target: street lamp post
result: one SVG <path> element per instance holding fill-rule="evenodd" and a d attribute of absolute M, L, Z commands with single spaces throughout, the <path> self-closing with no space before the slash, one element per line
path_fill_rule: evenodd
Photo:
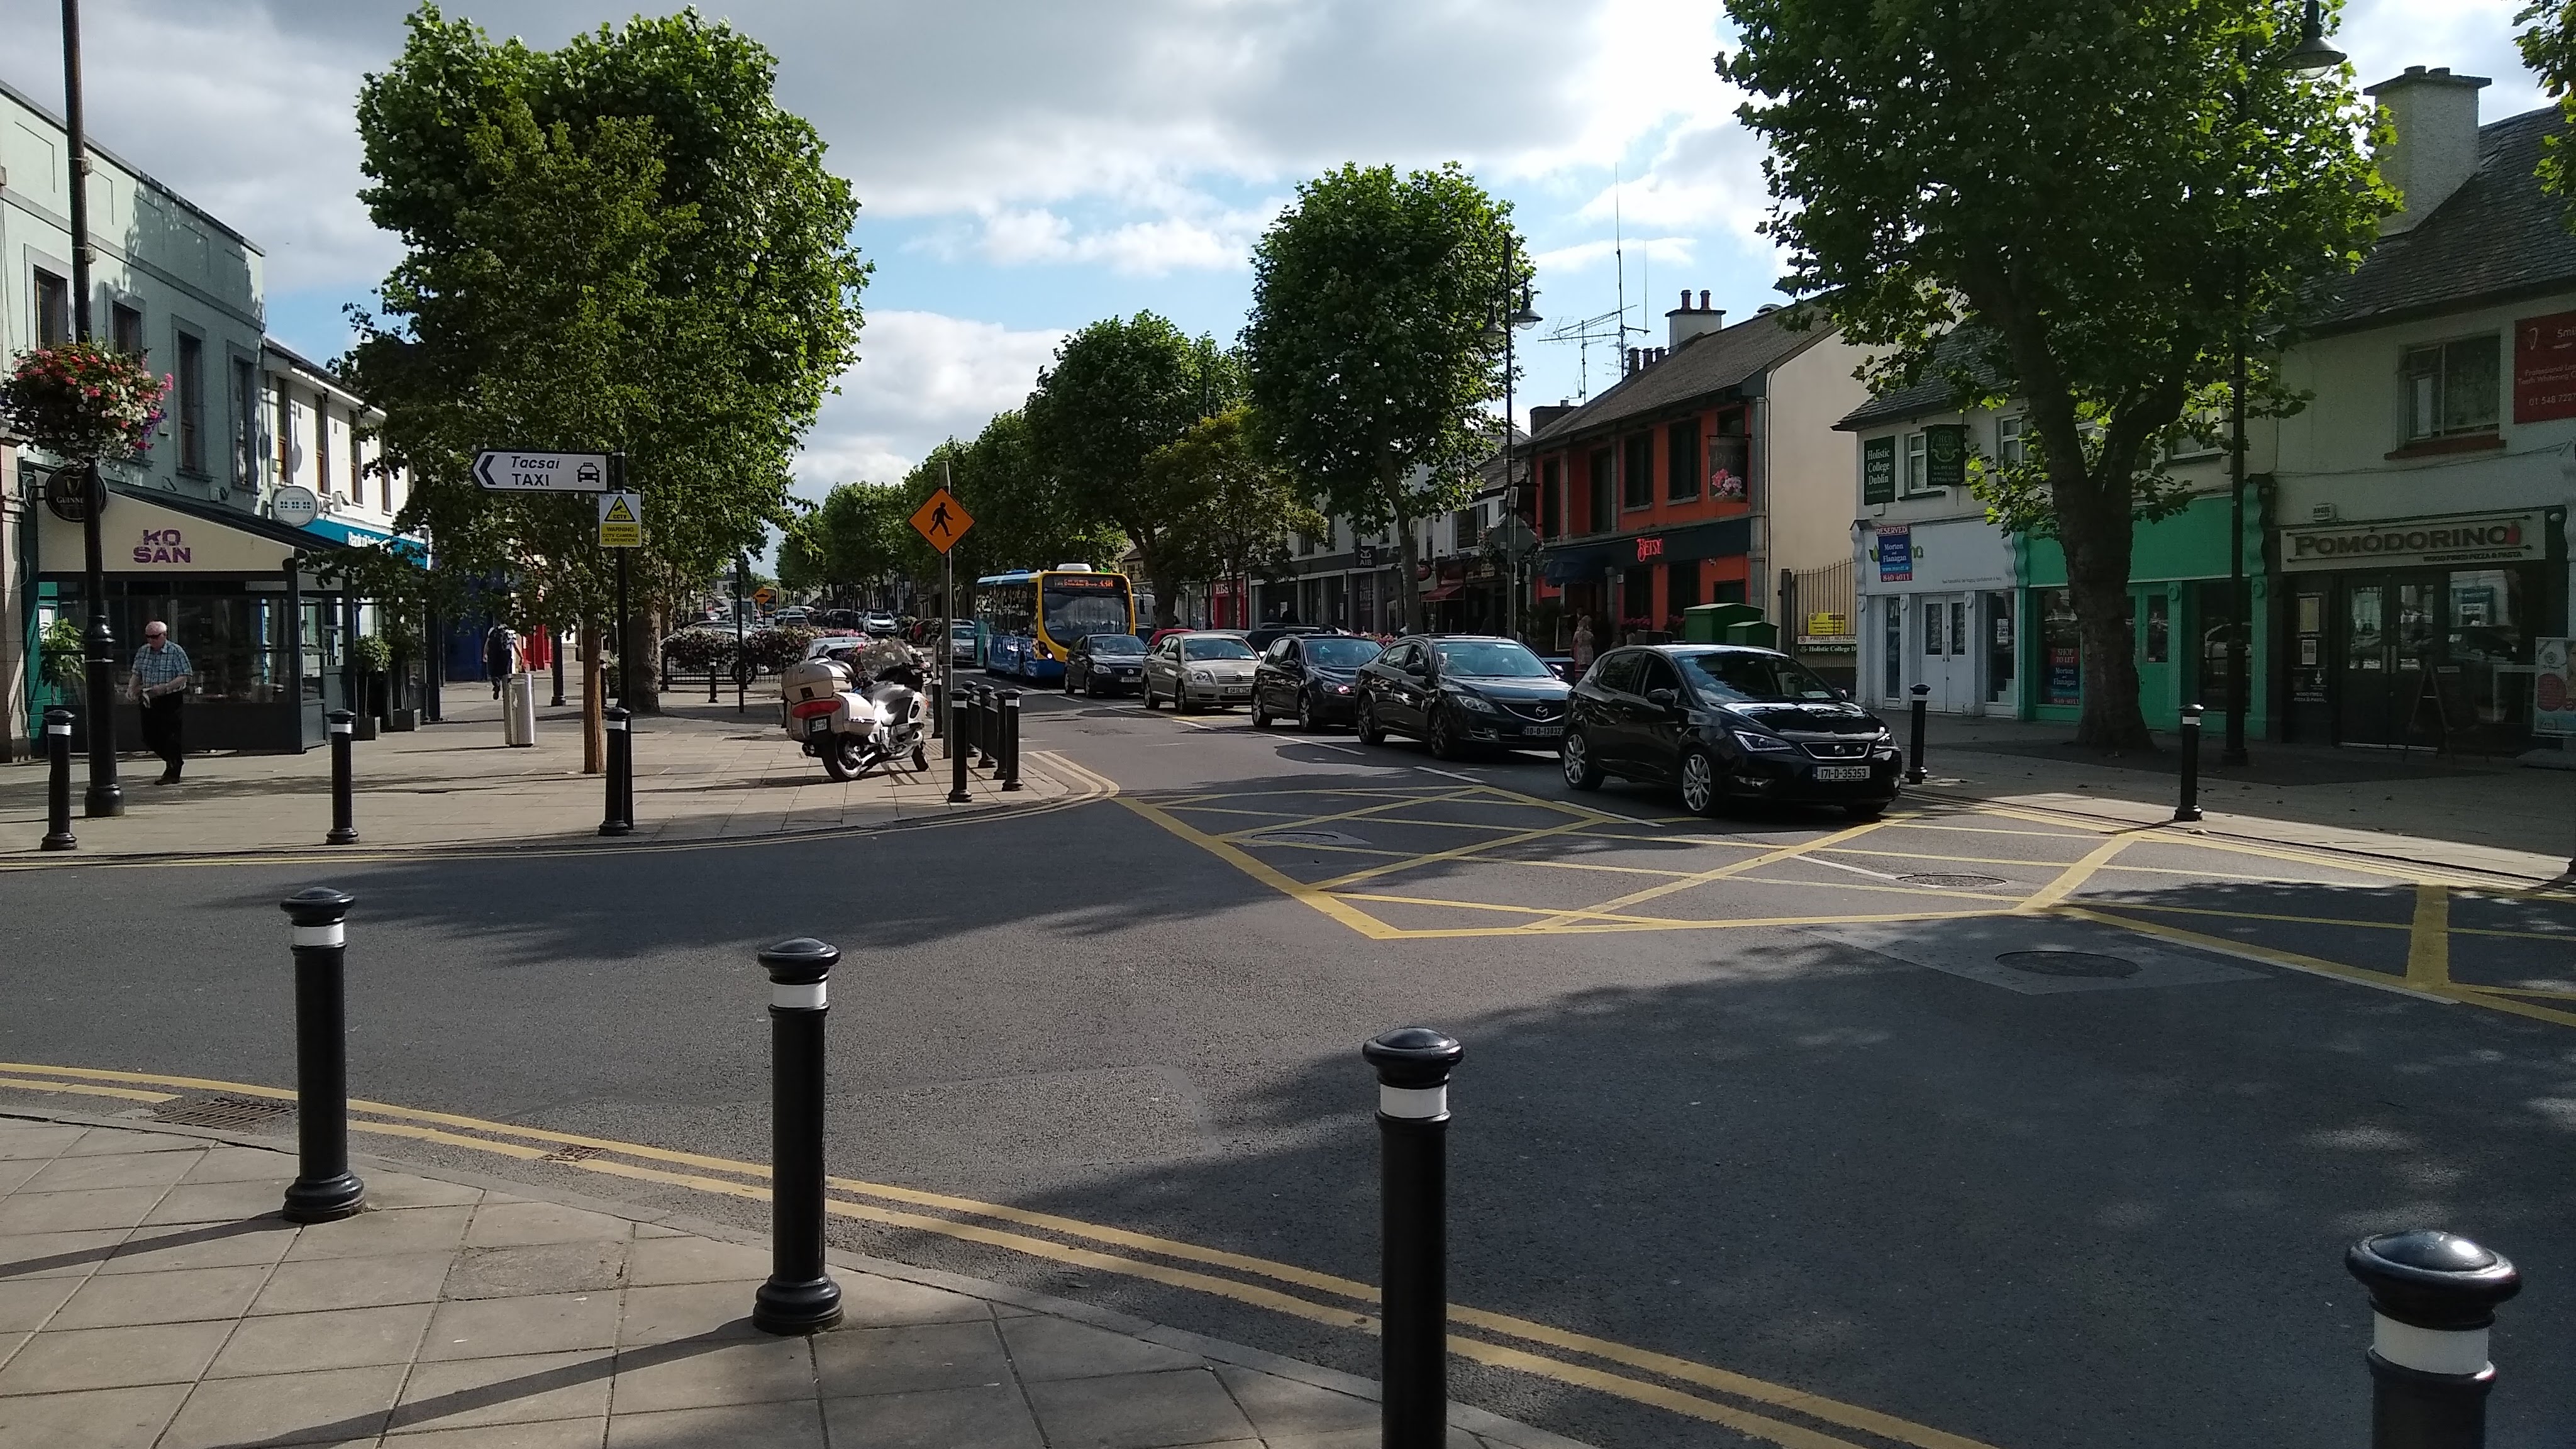
<path fill-rule="evenodd" d="M 2248 384 L 2248 360 L 2242 312 L 2247 287 L 2241 225 L 2235 250 L 2233 283 L 2238 314 L 2231 319 L 2230 494 L 2227 707 L 2221 765 L 2240 766 L 2248 763 L 2245 728 L 2248 683 L 2247 654 L 2251 622 L 2244 552 L 2247 437 L 2245 395 Z M 2264 64 L 2298 72 L 2311 72 L 2341 65 L 2346 57 L 2323 40 L 2321 0 L 2307 0 L 2299 45 Z M 2250 96 L 2242 79 L 2237 94 L 2237 122 L 2241 127 L 2250 117 Z"/>
<path fill-rule="evenodd" d="M 1514 266 L 1514 236 L 1506 227 L 1497 320 L 1486 329 L 1489 340 L 1498 333 L 1505 352 L 1506 407 L 1503 452 L 1505 467 L 1504 510 L 1516 519 L 1520 493 L 1517 480 L 1513 435 L 1516 424 L 1516 367 L 1514 343 L 1516 331 L 1536 324 L 1542 319 L 1531 309 L 1528 288 L 1517 285 Z M 1506 636 L 1518 639 L 1519 561 L 1507 547 L 1503 558 L 1506 580 Z"/>
<path fill-rule="evenodd" d="M 72 459 L 68 466 L 80 481 L 84 542 L 84 596 L 88 607 L 84 643 L 89 772 L 83 811 L 87 817 L 120 816 L 125 808 L 118 773 L 115 727 L 114 641 L 105 598 L 102 528 L 105 482 L 95 459 Z M 86 179 L 90 170 L 85 139 L 78 0 L 62 0 L 63 51 L 74 340 L 87 343 L 92 333 L 91 266 Z"/>

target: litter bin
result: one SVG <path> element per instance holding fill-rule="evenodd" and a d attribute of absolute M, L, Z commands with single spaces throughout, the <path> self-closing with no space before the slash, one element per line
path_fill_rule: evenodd
<path fill-rule="evenodd" d="M 535 684 L 533 675 L 524 671 L 511 674 L 505 682 L 503 700 L 504 706 L 505 744 L 513 747 L 532 746 L 536 743 Z"/>

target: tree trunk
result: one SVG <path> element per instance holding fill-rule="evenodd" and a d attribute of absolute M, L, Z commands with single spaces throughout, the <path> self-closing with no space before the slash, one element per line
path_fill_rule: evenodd
<path fill-rule="evenodd" d="M 604 746 L 602 632 L 599 620 L 594 616 L 584 620 L 580 627 L 582 693 L 581 712 L 583 739 L 583 773 L 594 775 L 604 773 Z"/>
<path fill-rule="evenodd" d="M 1401 536 L 1400 598 L 1402 605 L 1401 633 L 1419 632 L 1423 627 L 1422 583 L 1419 577 L 1420 545 L 1413 519 L 1399 515 L 1396 523 Z"/>
<path fill-rule="evenodd" d="M 2153 752 L 2155 748 L 2139 707 L 2135 641 L 2128 613 L 2133 524 L 2126 508 L 2094 504 L 2071 508 L 2060 505 L 2060 539 L 2082 643 L 2082 704 L 2075 743 L 2100 750 Z"/>
<path fill-rule="evenodd" d="M 653 611 L 647 599 L 632 599 L 630 603 L 631 612 L 626 623 L 626 638 L 620 641 L 616 652 L 621 664 L 621 702 L 635 716 L 658 714 L 660 667 Z"/>
<path fill-rule="evenodd" d="M 1176 603 L 1179 582 L 1172 567 L 1162 558 L 1163 551 L 1153 539 L 1140 539 L 1140 552 L 1149 582 L 1153 585 L 1155 597 L 1154 621 L 1155 627 L 1174 627 L 1179 624 Z"/>

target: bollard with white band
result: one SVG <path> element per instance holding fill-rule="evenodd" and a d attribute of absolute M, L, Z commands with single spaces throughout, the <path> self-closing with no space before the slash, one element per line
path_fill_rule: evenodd
<path fill-rule="evenodd" d="M 1389 1449 L 1435 1449 L 1446 1441 L 1445 1137 L 1449 1119 L 1446 1091 L 1450 1076 L 1463 1056 L 1463 1046 L 1444 1033 L 1424 1026 L 1387 1032 L 1363 1045 L 1363 1056 L 1378 1072 L 1382 1186 L 1382 1436 Z"/>
<path fill-rule="evenodd" d="M 2200 822 L 2204 817 L 2198 804 L 2200 749 L 2204 707 L 2198 704 L 2183 706 L 2181 713 L 2181 755 L 2179 767 L 2179 801 L 2173 820 L 2179 823 Z"/>
<path fill-rule="evenodd" d="M 2374 1338 L 2367 1360 L 2374 1383 L 2372 1449 L 2481 1449 L 2485 1442 L 2485 1405 L 2496 1375 L 2487 1353 L 2495 1306 L 2516 1295 L 2521 1285 L 2517 1269 L 2502 1256 L 2466 1238 L 2440 1230 L 2420 1229 L 2366 1238 L 2348 1249 L 2345 1267 L 2370 1290 L 2374 1315 Z"/>
<path fill-rule="evenodd" d="M 829 973 L 841 956 L 837 948 L 813 938 L 797 938 L 762 949 L 758 958 L 770 977 L 773 1072 L 773 1161 L 772 1165 L 773 1273 L 757 1291 L 752 1316 L 755 1326 L 772 1334 L 806 1334 L 833 1327 L 842 1317 L 841 1291 L 825 1265 L 824 1186 L 825 1025 Z"/>
<path fill-rule="evenodd" d="M 345 921 L 354 897 L 328 887 L 312 886 L 280 903 L 292 923 L 292 950 L 295 966 L 299 1172 L 284 1194 L 283 1217 L 296 1223 L 320 1223 L 348 1217 L 364 1209 L 365 1187 L 348 1166 L 345 993 Z"/>
<path fill-rule="evenodd" d="M 1019 774 L 1019 745 L 1022 693 L 1016 689 L 1003 689 L 999 696 L 1001 723 L 1000 731 L 1001 753 L 998 774 L 1003 792 L 1011 792 L 1023 789 Z"/>
<path fill-rule="evenodd" d="M 951 757 L 951 787 L 945 799 L 949 803 L 971 803 L 972 797 L 969 787 L 969 770 L 974 748 L 969 737 L 973 713 L 968 689 L 962 688 L 950 699 L 951 719 L 950 733 L 955 745 L 955 752 Z"/>
<path fill-rule="evenodd" d="M 332 823 L 324 839 L 329 844 L 355 843 L 360 838 L 354 825 L 352 741 L 355 714 L 346 710 L 334 710 L 326 716 L 331 751 Z"/>
<path fill-rule="evenodd" d="M 1910 746 L 1907 771 L 1904 777 L 1907 783 L 1922 783 L 1926 780 L 1925 762 L 1929 685 L 1919 683 L 1911 686 L 1910 723 Z"/>
<path fill-rule="evenodd" d="M 603 711 L 607 750 L 605 785 L 606 795 L 604 817 L 598 833 L 604 836 L 622 836 L 632 831 L 630 777 L 631 767 L 630 712 L 621 706 L 611 706 Z"/>
<path fill-rule="evenodd" d="M 983 685 L 978 688 L 978 702 L 975 735 L 978 768 L 993 770 L 999 766 L 1000 738 L 1000 691 L 998 686 Z"/>
<path fill-rule="evenodd" d="M 49 760 L 47 832 L 40 842 L 40 849 L 46 851 L 74 850 L 77 841 L 70 824 L 70 791 L 72 714 L 67 708 L 53 707 L 44 712 L 44 730 Z"/>

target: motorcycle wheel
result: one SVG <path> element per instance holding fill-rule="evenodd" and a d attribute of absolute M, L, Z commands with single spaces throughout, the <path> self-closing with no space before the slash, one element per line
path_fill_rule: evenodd
<path fill-rule="evenodd" d="M 916 772 L 927 771 L 929 764 L 925 746 L 917 743 L 912 751 L 912 767 Z"/>
<path fill-rule="evenodd" d="M 827 774 L 833 781 L 846 783 L 857 778 L 863 771 L 863 745 L 853 736 L 836 736 L 821 752 Z"/>

